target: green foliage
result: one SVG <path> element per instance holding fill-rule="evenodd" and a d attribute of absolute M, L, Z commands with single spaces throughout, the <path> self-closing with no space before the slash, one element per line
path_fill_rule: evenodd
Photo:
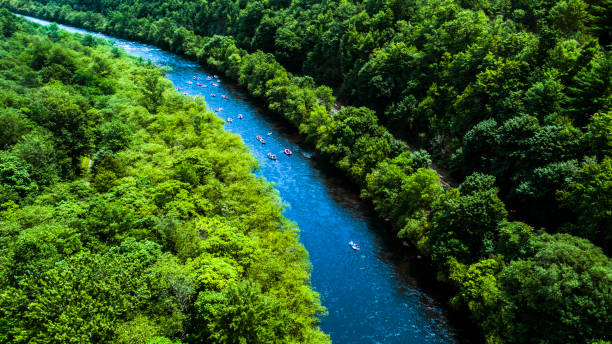
<path fill-rule="evenodd" d="M 607 338 L 606 324 L 610 322 L 609 305 L 610 273 L 612 266 L 608 257 L 587 241 L 565 234 L 552 235 L 540 235 L 532 241 L 530 253 L 507 264 L 500 257 L 485 259 L 468 266 L 458 263 L 453 257 L 448 262 L 451 280 L 457 285 L 460 291 L 453 301 L 457 305 L 467 305 L 480 323 L 489 342 L 518 343 L 555 343 L 572 342 L 589 343 L 598 338 Z M 543 327 L 552 331 L 542 331 Z"/>
<path fill-rule="evenodd" d="M 518 222 L 512 222 L 504 221 L 498 225 L 497 232 L 497 238 L 495 242 L 495 250 L 504 257 L 509 260 L 514 260 L 519 258 L 532 256 L 534 252 L 534 247 L 538 237 L 534 232 L 533 228 L 524 223 Z"/>
<path fill-rule="evenodd" d="M 310 289 L 307 254 L 297 239 L 297 228 L 282 217 L 282 205 L 271 186 L 251 173 L 257 165 L 237 137 L 224 131 L 221 121 L 200 102 L 178 95 L 156 67 L 128 57 L 101 40 L 66 34 L 54 26 L 42 29 L 4 11 L 0 12 L 0 57 L 0 84 L 3 88 L 0 109 L 0 272 L 0 343 L 129 343 L 238 342 L 242 337 L 250 342 L 329 343 L 329 337 L 318 329 L 318 316 L 324 313 L 317 294 Z M 167 34 L 167 22 L 156 22 L 157 35 Z M 201 303 L 205 295 L 222 295 L 218 302 Z M 23 73 L 31 78 L 14 77 Z"/>
<path fill-rule="evenodd" d="M 20 141 L 12 147 L 12 153 L 16 156 L 22 159 L 25 163 L 29 164 L 29 172 L 32 179 L 36 181 L 39 185 L 49 185 L 56 181 L 58 177 L 58 170 L 54 143 L 51 135 L 41 133 L 40 131 L 33 131 L 21 137 Z"/>
<path fill-rule="evenodd" d="M 32 179 L 29 172 L 30 166 L 24 161 L 6 152 L 2 152 L 0 155 L 0 175 L 1 203 L 8 201 L 18 202 L 23 197 L 24 197 L 30 193 L 37 190 L 37 185 Z"/>
<path fill-rule="evenodd" d="M 78 166 L 79 158 L 90 151 L 91 129 L 86 112 L 89 106 L 85 97 L 71 86 L 65 85 L 58 81 L 51 81 L 36 92 L 37 101 L 34 105 L 38 107 L 32 114 L 32 119 L 38 124 L 52 133 L 54 137 L 60 168 L 63 175 L 69 175 L 73 173 L 78 173 Z"/>
<path fill-rule="evenodd" d="M 595 161 L 587 161 L 574 178 L 573 182 L 568 186 L 566 190 L 560 192 L 560 197 L 566 209 L 573 212 L 578 215 L 578 220 L 574 223 L 568 224 L 568 231 L 573 234 L 590 239 L 608 251 L 612 246 L 612 158 L 606 157 L 600 164 Z"/>
<path fill-rule="evenodd" d="M 609 259 L 600 250 L 585 240 L 563 234 L 552 236 L 541 236 L 534 256 L 527 260 L 518 260 L 511 263 L 498 276 L 500 288 L 503 294 L 502 308 L 499 312 L 501 322 L 492 326 L 491 331 L 501 338 L 508 338 L 508 342 L 525 343 L 552 342 L 588 342 L 594 339 L 607 338 L 606 324 L 610 323 L 609 301 L 612 266 Z M 551 331 L 541 331 L 544 327 Z"/>
<path fill-rule="evenodd" d="M 367 189 L 363 191 L 362 196 L 371 198 L 377 212 L 385 218 L 394 219 L 396 228 L 402 228 L 407 220 L 423 209 L 430 209 L 432 204 L 441 194 L 442 190 L 439 179 L 433 170 L 424 169 L 418 153 L 410 153 L 406 152 L 395 158 L 380 163 L 374 171 L 366 177 Z"/>
<path fill-rule="evenodd" d="M 471 262 L 488 253 L 487 241 L 492 239 L 495 234 L 497 226 L 507 215 L 506 209 L 497 195 L 497 189 L 493 187 L 494 177 L 480 174 L 476 174 L 467 178 L 458 190 L 454 190 L 439 198 L 434 206 L 433 227 L 430 235 L 432 242 L 432 259 L 442 261 L 451 256 L 455 257 L 462 262 Z"/>
<path fill-rule="evenodd" d="M 533 223 L 555 229 L 569 219 L 561 209 L 556 197 L 557 190 L 564 189 L 577 171 L 579 164 L 578 159 L 582 159 L 589 136 L 594 145 L 605 145 L 605 139 L 595 138 L 595 135 L 601 135 L 601 129 L 593 129 L 593 134 L 584 134 L 571 125 L 564 124 L 540 125 L 537 117 L 527 116 L 516 116 L 499 125 L 493 120 L 486 120 L 475 126 L 465 136 L 465 142 L 459 153 L 461 160 L 458 164 L 464 171 L 479 170 L 496 176 L 502 193 L 508 194 L 510 203 Z M 492 146 L 489 142 L 495 142 L 497 147 Z"/>
<path fill-rule="evenodd" d="M 612 111 L 607 113 L 597 113 L 592 117 L 587 129 L 587 140 L 590 144 L 593 152 L 599 159 L 612 156 L 612 126 L 609 125 L 612 123 Z"/>
<path fill-rule="evenodd" d="M 502 259 L 496 258 L 483 259 L 473 264 L 467 266 L 458 262 L 455 258 L 451 257 L 448 263 L 450 273 L 449 277 L 452 282 L 458 286 L 459 293 L 450 300 L 454 306 L 465 305 L 469 308 L 473 315 L 480 320 L 482 328 L 488 328 L 500 321 L 499 317 L 494 317 L 491 315 L 499 310 L 502 296 L 502 294 L 496 277 L 505 265 Z M 496 342 L 489 337 L 490 342 Z"/>
<path fill-rule="evenodd" d="M 8 9 L 0 9 L 0 18 L 3 18 L 0 22 L 0 34 L 5 37 L 10 37 L 21 28 L 18 22 L 11 20 Z"/>
<path fill-rule="evenodd" d="M 280 338 L 287 338 L 289 334 L 286 324 L 287 320 L 286 311 L 282 311 L 281 305 L 272 297 L 262 294 L 261 287 L 256 284 L 246 282 L 242 282 L 224 292 L 212 292 L 200 294 L 195 305 L 208 325 L 209 338 L 217 343 L 275 343 Z"/>
<path fill-rule="evenodd" d="M 127 147 L 127 146 L 131 140 L 132 133 L 129 127 L 124 123 L 118 120 L 113 120 L 115 121 L 103 122 L 94 130 L 94 141 L 97 147 L 101 149 L 108 150 L 115 152 L 119 151 Z"/>
<path fill-rule="evenodd" d="M 18 142 L 19 138 L 31 130 L 31 124 L 21 111 L 13 108 L 6 108 L 1 110 L 0 111 L 0 146 L 2 149 L 6 149 Z"/>

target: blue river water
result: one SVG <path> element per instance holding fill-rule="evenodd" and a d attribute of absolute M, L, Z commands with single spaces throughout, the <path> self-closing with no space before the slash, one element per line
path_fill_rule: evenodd
<path fill-rule="evenodd" d="M 285 216 L 298 224 L 301 230 L 300 241 L 308 250 L 312 268 L 312 286 L 321 296 L 322 302 L 329 314 L 321 319 L 321 328 L 330 335 L 334 343 L 407 343 L 411 344 L 454 343 L 459 340 L 456 331 L 449 325 L 445 312 L 436 301 L 417 286 L 417 279 L 410 274 L 406 265 L 412 264 L 398 253 L 396 239 L 389 238 L 387 226 L 373 215 L 367 203 L 359 200 L 357 191 L 304 144 L 294 129 L 261 108 L 225 78 L 206 80 L 211 74 L 196 63 L 153 46 L 119 39 L 77 28 L 60 25 L 64 30 L 106 38 L 128 53 L 171 69 L 166 76 L 179 90 L 193 96 L 203 96 L 211 110 L 223 108 L 216 113 L 223 119 L 230 117 L 234 120 L 225 124 L 227 130 L 240 136 L 259 162 L 260 169 L 255 172 L 275 184 L 283 201 L 287 204 Z M 355 251 L 347 244 L 351 241 L 358 243 L 361 250 Z M 266 157 L 270 152 L 279 157 L 275 162 Z M 260 134 L 267 142 L 263 145 L 255 138 Z M 35 22 L 46 25 L 47 21 L 26 17 Z M 283 153 L 284 148 L 292 150 L 294 155 L 288 156 Z M 202 78 L 194 81 L 194 76 Z"/>

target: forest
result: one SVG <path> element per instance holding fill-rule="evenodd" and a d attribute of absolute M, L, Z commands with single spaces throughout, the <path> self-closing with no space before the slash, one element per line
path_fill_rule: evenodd
<path fill-rule="evenodd" d="M 149 1 L 117 0 L 89 1 L 67 0 L 38 1 L 26 0 L 2 0 L 14 9 L 32 11 L 37 14 L 149 42 L 174 51 L 195 55 L 202 44 L 184 46 L 196 36 L 210 37 L 217 34 L 231 37 L 239 49 L 269 53 L 291 73 L 311 76 L 316 83 L 332 87 L 343 104 L 368 107 L 375 111 L 380 122 L 398 138 L 417 148 L 425 148 L 438 163 L 451 170 L 458 181 L 475 172 L 495 175 L 501 198 L 516 212 L 518 218 L 538 226 L 583 235 L 610 248 L 610 237 L 599 231 L 588 233 L 600 224 L 590 223 L 587 229 L 575 227 L 576 218 L 590 218 L 581 207 L 568 206 L 556 192 L 569 187 L 567 180 L 574 177 L 591 156 L 603 157 L 611 148 L 598 140 L 598 123 L 610 121 L 612 60 L 606 46 L 612 43 L 612 0 L 467 1 L 414 0 L 318 1 L 240 1 L 218 0 Z"/>
<path fill-rule="evenodd" d="M 297 241 L 297 227 L 282 216 L 283 206 L 271 185 L 252 173 L 257 164 L 239 137 L 223 131 L 223 122 L 207 109 L 203 101 L 178 94 L 163 76 L 163 71 L 149 63 L 126 55 L 124 51 L 92 36 L 72 35 L 58 29 L 57 25 L 41 28 L 4 10 L 0 10 L 0 261 L 0 343 L 134 343 L 167 344 L 212 342 L 219 343 L 329 343 L 329 337 L 318 329 L 318 318 L 326 312 L 310 285 L 308 253 Z"/>
<path fill-rule="evenodd" d="M 612 263 L 607 255 L 612 249 L 612 61 L 610 55 L 610 0 L 516 1 L 288 1 L 156 1 L 0 0 L 0 5 L 21 13 L 42 17 L 153 44 L 190 57 L 234 79 L 253 96 L 267 102 L 269 109 L 292 122 L 318 149 L 359 186 L 363 197 L 370 200 L 381 218 L 390 221 L 399 238 L 410 243 L 439 266 L 439 280 L 453 285 L 457 293 L 450 303 L 468 309 L 490 343 L 590 343 L 609 341 L 612 324 Z M 431 167 L 432 160 L 449 169 L 461 184 L 456 188 L 445 184 Z"/>

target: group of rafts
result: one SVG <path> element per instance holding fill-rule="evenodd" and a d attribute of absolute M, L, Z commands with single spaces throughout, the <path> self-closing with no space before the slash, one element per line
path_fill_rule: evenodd
<path fill-rule="evenodd" d="M 266 142 L 264 138 L 262 136 L 258 135 L 257 134 L 256 138 L 261 144 L 265 144 Z M 267 155 L 269 159 L 274 160 L 278 159 L 276 155 L 272 153 L 268 153 Z M 290 156 L 293 154 L 291 150 L 287 148 L 285 148 L 284 151 L 285 154 L 289 156 Z M 266 134 L 268 135 L 268 136 L 273 134 L 270 132 Z"/>
<path fill-rule="evenodd" d="M 205 79 L 209 81 L 211 86 L 218 87 L 221 82 L 218 76 L 214 75 L 213 77 L 209 76 Z M 196 80 L 196 85 L 205 88 L 209 86 L 203 84 L 197 80 L 201 80 L 201 77 L 197 76 L 194 76 L 193 79 Z M 272 153 L 268 153 L 267 155 L 269 159 L 274 160 L 278 159 L 276 155 Z M 264 144 L 267 142 L 259 135 L 255 137 L 260 143 Z M 285 147 L 284 153 L 289 156 L 293 154 L 291 150 Z M 233 123 L 233 118 L 229 117 L 226 119 L 228 123 Z M 223 108 L 219 107 L 214 110 L 217 112 L 223 111 Z M 238 119 L 243 119 L 243 114 L 237 114 Z M 227 97 L 224 93 L 220 98 L 227 100 Z M 191 81 L 187 81 L 187 84 L 191 85 L 194 83 Z M 215 93 L 211 93 L 210 96 L 212 97 L 216 97 Z M 178 86 L 177 90 L 181 90 L 183 88 Z M 183 92 L 183 94 L 188 94 L 188 92 Z M 271 132 L 266 135 L 272 135 Z M 214 81 L 210 81 L 213 79 L 214 77 Z"/>
<path fill-rule="evenodd" d="M 209 76 L 205 79 L 211 82 L 210 83 L 213 87 L 218 87 L 221 82 L 218 76 L 214 75 L 213 77 Z M 350 240 L 349 245 L 353 250 L 359 250 L 360 248 L 358 243 L 351 241 Z M 262 144 L 266 143 L 265 139 L 261 136 L 257 134 L 256 139 Z M 276 160 L 277 156 L 272 153 L 267 153 L 268 158 L 272 160 Z M 285 147 L 284 153 L 289 156 L 293 154 L 291 150 Z M 200 82 L 196 82 L 197 86 L 205 88 L 208 87 Z M 233 119 L 231 117 L 227 117 L 227 123 L 232 123 Z M 243 119 L 243 114 L 237 114 L 238 119 Z M 201 77 L 195 76 L 192 78 L 195 80 L 201 80 Z M 218 112 L 223 110 L 220 106 L 214 110 Z M 223 99 L 227 99 L 227 96 L 223 94 L 221 97 Z M 191 81 L 187 81 L 187 84 L 191 85 L 194 83 Z M 216 97 L 215 93 L 210 93 L 211 97 Z M 183 88 L 178 86 L 177 90 L 181 90 Z M 267 133 L 268 136 L 272 135 L 272 132 Z M 188 94 L 188 92 L 183 92 L 183 94 Z M 214 77 L 216 82 L 212 81 Z"/>

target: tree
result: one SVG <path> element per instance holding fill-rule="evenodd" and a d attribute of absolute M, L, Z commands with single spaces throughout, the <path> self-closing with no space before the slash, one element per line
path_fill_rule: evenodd
<path fill-rule="evenodd" d="M 516 221 L 502 221 L 497 228 L 497 237 L 494 246 L 495 253 L 503 256 L 508 261 L 515 260 L 521 258 L 525 258 L 533 256 L 535 249 L 535 244 L 537 238 L 532 227 L 524 223 Z"/>
<path fill-rule="evenodd" d="M 575 120 L 577 125 L 586 125 L 591 116 L 596 113 L 609 111 L 612 107 L 612 55 L 601 55 L 591 61 L 575 76 L 568 87 L 567 98 L 567 104 L 565 112 Z"/>
<path fill-rule="evenodd" d="M 246 281 L 232 287 L 225 292 L 215 292 L 201 293 L 196 304 L 199 313 L 207 325 L 208 338 L 213 341 L 220 343 L 274 343 L 276 338 L 285 338 L 289 335 L 285 322 L 288 315 L 286 310 L 282 310 L 281 306 L 272 295 L 262 295 L 260 285 Z"/>
<path fill-rule="evenodd" d="M 608 253 L 612 247 L 612 158 L 606 157 L 601 163 L 591 160 L 587 161 L 574 177 L 572 184 L 562 191 L 559 194 L 563 207 L 576 214 L 577 218 L 575 222 L 567 225 L 566 229 L 571 233 L 591 240 L 605 249 Z"/>
<path fill-rule="evenodd" d="M 32 167 L 17 157 L 4 152 L 0 153 L 0 154 L 0 188 L 2 192 L 0 194 L 0 204 L 11 200 L 17 202 L 30 193 L 36 191 L 38 188 L 37 184 L 32 180 L 29 171 Z"/>
<path fill-rule="evenodd" d="M 497 190 L 493 185 L 494 177 L 477 173 L 470 176 L 462 183 L 459 189 L 442 196 L 434 203 L 433 212 L 433 225 L 430 235 L 432 246 L 432 256 L 434 260 L 445 261 L 447 257 L 453 256 L 460 262 L 473 262 L 486 253 L 486 241 L 494 238 L 497 226 L 507 215 L 506 209 L 497 195 Z"/>
<path fill-rule="evenodd" d="M 477 124 L 466 133 L 463 139 L 463 147 L 457 152 L 457 156 L 460 161 L 456 163 L 461 167 L 463 173 L 469 173 L 473 171 L 478 171 L 484 173 L 490 172 L 493 167 L 493 160 L 495 156 L 495 147 L 490 143 L 496 141 L 499 129 L 497 122 L 493 119 L 488 119 Z"/>
<path fill-rule="evenodd" d="M 255 32 L 251 41 L 251 47 L 256 50 L 258 49 L 264 51 L 270 52 L 274 50 L 275 42 L 275 36 L 277 31 L 282 25 L 281 19 L 275 16 L 271 17 L 265 14 L 262 19 Z"/>
<path fill-rule="evenodd" d="M 56 152 L 58 156 L 60 171 L 65 176 L 79 171 L 79 158 L 90 151 L 91 146 L 90 142 L 91 136 L 91 131 L 88 117 L 86 113 L 88 106 L 86 99 L 77 92 L 71 86 L 66 86 L 58 82 L 51 82 L 40 89 L 37 94 L 41 101 L 41 108 L 31 115 L 33 120 L 53 133 L 55 142 Z"/>
<path fill-rule="evenodd" d="M 607 156 L 612 156 L 612 111 L 605 113 L 598 113 L 594 114 L 587 128 L 586 137 L 586 141 L 590 144 L 592 151 L 596 154 L 597 158 L 601 159 Z"/>
<path fill-rule="evenodd" d="M 590 29 L 596 33 L 600 40 L 602 46 L 608 46 L 612 41 L 612 25 L 610 24 L 612 16 L 612 1 L 608 0 L 592 0 L 588 2 L 590 15 L 589 20 L 590 24 Z"/>
<path fill-rule="evenodd" d="M 505 264 L 502 257 L 483 259 L 473 264 L 467 266 L 458 262 L 453 256 L 448 260 L 449 272 L 449 279 L 458 287 L 459 291 L 451 300 L 454 307 L 467 306 L 478 321 L 481 327 L 486 330 L 499 326 L 499 323 L 503 321 L 498 314 L 500 307 L 500 301 L 503 296 L 497 280 L 497 275 L 504 268 Z M 496 338 L 485 331 L 485 334 L 490 342 L 496 342 Z"/>
<path fill-rule="evenodd" d="M 21 137 L 22 136 L 31 130 L 32 124 L 19 110 L 11 108 L 4 108 L 0 110 L 0 149 L 6 149 L 18 142 Z"/>
<path fill-rule="evenodd" d="M 21 137 L 20 142 L 15 145 L 12 150 L 13 154 L 21 159 L 29 165 L 29 170 L 31 177 L 37 184 L 46 186 L 51 184 L 58 179 L 58 169 L 56 161 L 55 148 L 51 135 L 41 133 L 40 131 L 34 131 Z"/>
<path fill-rule="evenodd" d="M 16 19 L 16 17 L 11 14 L 8 9 L 4 8 L 0 10 L 0 35 L 1 35 L 9 39 L 13 34 L 21 29 L 21 27 Z"/>
<path fill-rule="evenodd" d="M 92 164 L 93 185 L 97 190 L 102 192 L 107 191 L 114 186 L 118 184 L 117 179 L 121 178 L 125 176 L 125 165 L 110 151 L 106 150 L 102 150 L 97 152 L 93 159 Z"/>
<path fill-rule="evenodd" d="M 502 307 L 498 314 L 503 322 L 485 331 L 492 333 L 505 342 L 510 343 L 572 342 L 579 343 L 588 343 L 594 339 L 608 338 L 612 316 L 609 310 L 611 303 L 609 295 L 612 278 L 612 264 L 602 251 L 584 239 L 573 237 L 567 234 L 541 235 L 536 246 L 536 253 L 531 259 L 512 261 L 500 274 L 498 278 L 501 293 Z"/>
<path fill-rule="evenodd" d="M 163 97 L 163 93 L 169 86 L 167 81 L 163 79 L 159 70 L 154 68 L 146 68 L 141 75 L 140 85 L 142 94 L 144 95 L 143 104 L 149 111 L 155 113 L 158 107 L 162 103 Z"/>
<path fill-rule="evenodd" d="M 394 222 L 396 228 L 402 228 L 407 220 L 415 215 L 418 211 L 431 208 L 432 204 L 442 192 L 442 188 L 439 178 L 434 171 L 424 168 L 415 158 L 416 154 L 405 152 L 393 159 L 388 159 L 379 164 L 366 178 L 367 188 L 362 192 L 362 196 L 371 198 L 377 212 L 384 218 L 388 218 Z"/>
<path fill-rule="evenodd" d="M 127 147 L 131 139 L 132 132 L 128 125 L 121 121 L 116 119 L 117 120 L 106 121 L 97 126 L 94 130 L 94 140 L 96 147 L 100 150 L 108 150 L 112 152 L 117 152 Z"/>
<path fill-rule="evenodd" d="M 581 0 L 563 0 L 556 3 L 552 8 L 549 15 L 554 26 L 559 30 L 566 33 L 580 32 L 584 30 L 588 19 L 587 5 L 588 4 Z"/>

